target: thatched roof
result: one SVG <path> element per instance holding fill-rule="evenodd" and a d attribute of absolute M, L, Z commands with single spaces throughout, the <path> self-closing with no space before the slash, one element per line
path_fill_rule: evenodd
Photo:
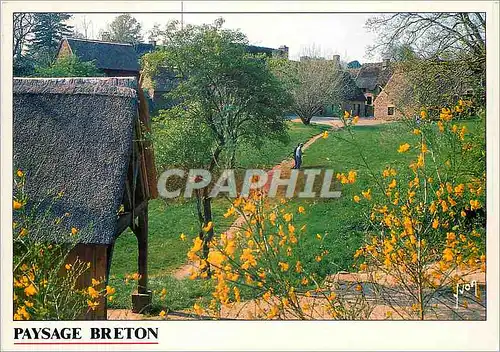
<path fill-rule="evenodd" d="M 356 76 L 356 83 L 359 88 L 364 88 L 370 90 L 374 90 L 378 86 L 384 87 L 387 83 L 392 74 L 392 70 L 390 66 L 385 67 L 383 63 L 367 63 L 363 64 Z"/>
<path fill-rule="evenodd" d="M 117 212 L 121 204 L 128 164 L 132 149 L 134 123 L 138 117 L 136 92 L 137 84 L 135 78 L 68 78 L 46 79 L 14 78 L 14 92 L 13 108 L 14 116 L 13 138 L 14 142 L 14 166 L 25 171 L 27 175 L 27 192 L 30 200 L 36 203 L 52 202 L 46 195 L 64 191 L 64 195 L 52 204 L 55 216 L 69 212 L 68 226 L 90 230 L 81 232 L 83 237 L 80 242 L 90 244 L 109 244 L 113 242 L 116 228 Z"/>
<path fill-rule="evenodd" d="M 103 69 L 127 71 L 134 71 L 139 72 L 140 68 L 139 61 L 139 55 L 132 44 L 107 42 L 94 40 L 71 38 L 65 38 L 69 45 L 73 54 L 77 56 L 82 61 L 93 61 L 98 69 Z"/>
<path fill-rule="evenodd" d="M 362 90 L 356 84 L 349 72 L 345 71 L 342 71 L 342 81 L 341 79 L 343 100 L 365 102 L 366 98 Z"/>

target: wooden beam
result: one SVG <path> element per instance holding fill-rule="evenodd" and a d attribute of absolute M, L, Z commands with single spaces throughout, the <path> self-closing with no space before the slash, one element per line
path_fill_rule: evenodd
<path fill-rule="evenodd" d="M 116 237 L 117 237 L 124 231 L 129 227 L 133 228 L 133 219 L 134 221 L 133 215 L 134 213 L 136 217 L 137 216 L 142 213 L 146 208 L 147 210 L 147 201 L 143 201 L 143 202 L 136 207 L 136 208 L 129 212 L 120 216 L 119 217 L 117 222 L 116 233 Z"/>

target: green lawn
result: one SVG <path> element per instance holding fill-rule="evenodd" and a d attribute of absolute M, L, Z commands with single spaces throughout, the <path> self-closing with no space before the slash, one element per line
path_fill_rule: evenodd
<path fill-rule="evenodd" d="M 207 291 L 206 283 L 188 280 L 177 280 L 170 277 L 171 272 L 186 262 L 186 254 L 192 239 L 196 236 L 198 227 L 195 204 L 191 201 L 166 201 L 158 199 L 150 202 L 149 209 L 149 240 L 148 263 L 149 285 L 151 289 L 156 290 L 167 289 L 169 293 L 166 303 L 170 309 L 179 309 L 191 306 L 197 298 L 204 295 Z M 285 158 L 290 157 L 295 146 L 300 142 L 305 142 L 310 138 L 326 129 L 324 126 L 314 125 L 307 126 L 295 123 L 289 123 L 289 129 L 290 141 L 285 145 L 279 142 L 269 141 L 265 143 L 258 149 L 243 145 L 238 152 L 239 168 L 270 168 Z M 124 278 L 127 273 L 133 273 L 137 271 L 137 241 L 132 231 L 127 231 L 118 238 L 115 245 L 112 261 L 110 284 L 118 289 L 110 308 L 123 308 L 131 306 L 130 294 L 134 288 L 133 282 L 125 283 Z M 215 199 L 213 203 L 214 221 L 217 231 L 223 231 L 230 225 L 230 221 L 222 216 L 229 204 L 225 199 Z M 187 240 L 183 242 L 179 238 L 181 233 L 185 233 Z M 160 302 L 156 301 L 158 295 L 155 295 L 155 306 L 158 310 Z"/>

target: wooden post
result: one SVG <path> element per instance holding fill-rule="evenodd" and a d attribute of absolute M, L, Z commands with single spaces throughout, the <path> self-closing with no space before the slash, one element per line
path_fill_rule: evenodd
<path fill-rule="evenodd" d="M 137 220 L 138 224 L 134 228 L 134 232 L 137 238 L 138 244 L 138 271 L 140 278 L 138 281 L 138 291 L 132 295 L 132 312 L 137 313 L 142 313 L 150 306 L 152 299 L 152 291 L 147 289 L 147 283 L 148 279 L 147 275 L 148 245 L 148 213 L 147 202 L 145 208 L 141 213 L 140 213 Z"/>

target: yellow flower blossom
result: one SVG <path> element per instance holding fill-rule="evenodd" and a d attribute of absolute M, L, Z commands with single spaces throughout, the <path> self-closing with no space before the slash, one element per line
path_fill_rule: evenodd
<path fill-rule="evenodd" d="M 359 120 L 359 116 L 355 116 L 352 121 L 353 126 L 354 125 L 357 124 Z"/>
<path fill-rule="evenodd" d="M 76 235 L 78 233 L 78 229 L 74 227 L 72 227 L 71 230 L 72 235 Z"/>
<path fill-rule="evenodd" d="M 210 221 L 202 228 L 204 232 L 209 232 L 213 227 L 213 223 L 214 222 Z"/>
<path fill-rule="evenodd" d="M 302 266 L 300 261 L 297 261 L 295 266 L 295 270 L 297 273 L 301 273 L 303 270 Z"/>
<path fill-rule="evenodd" d="M 28 296 L 32 296 L 36 294 L 37 294 L 38 290 L 36 288 L 33 284 L 31 284 L 25 288 L 24 291 L 25 295 Z"/>
<path fill-rule="evenodd" d="M 344 111 L 344 119 L 346 119 L 350 118 L 350 113 L 348 111 Z"/>
<path fill-rule="evenodd" d="M 159 314 L 160 318 L 161 316 L 162 318 L 166 316 L 166 313 L 163 309 Z"/>
<path fill-rule="evenodd" d="M 481 208 L 481 203 L 477 200 L 470 200 L 470 204 L 471 210 L 475 210 Z"/>
<path fill-rule="evenodd" d="M 21 177 L 19 178 L 23 177 L 24 173 L 23 174 L 22 170 L 18 169 L 16 173 L 18 177 Z"/>
<path fill-rule="evenodd" d="M 92 298 L 98 298 L 99 296 L 99 292 L 92 287 L 90 285 L 87 290 L 88 295 Z"/>
<path fill-rule="evenodd" d="M 289 264 L 284 262 L 279 262 L 278 264 L 280 268 L 281 271 L 283 272 L 288 271 L 289 267 Z"/>
<path fill-rule="evenodd" d="M 360 201 L 360 197 L 357 195 L 356 194 L 353 198 L 354 202 L 359 203 Z"/>
<path fill-rule="evenodd" d="M 203 310 L 200 305 L 199 306 L 196 302 L 193 307 L 194 312 L 198 315 L 202 315 L 203 314 Z"/>
<path fill-rule="evenodd" d="M 324 131 L 322 135 L 323 140 L 324 139 L 327 139 L 328 137 L 328 131 Z"/>
<path fill-rule="evenodd" d="M 439 225 L 439 220 L 436 218 L 435 218 L 432 223 L 432 227 L 433 229 L 437 229 Z"/>
<path fill-rule="evenodd" d="M 303 206 L 299 206 L 298 208 L 298 212 L 301 213 L 305 213 L 305 208 Z"/>
<path fill-rule="evenodd" d="M 417 129 L 414 129 L 413 132 L 413 134 L 418 135 L 422 134 L 421 133 L 421 130 Z"/>
<path fill-rule="evenodd" d="M 13 209 L 16 210 L 20 209 L 22 207 L 22 203 L 19 202 L 15 200 L 13 202 Z"/>
<path fill-rule="evenodd" d="M 108 285 L 106 287 L 106 295 L 113 295 L 116 291 L 116 289 Z"/>
<path fill-rule="evenodd" d="M 365 199 L 370 200 L 371 200 L 371 189 L 366 190 L 368 191 L 362 191 L 362 194 Z"/>
<path fill-rule="evenodd" d="M 398 149 L 398 153 L 402 153 L 406 152 L 410 149 L 410 145 L 407 143 L 403 144 L 402 143 Z"/>
<path fill-rule="evenodd" d="M 185 241 L 186 239 L 186 235 L 183 233 L 181 233 L 180 238 L 181 241 Z"/>
<path fill-rule="evenodd" d="M 95 310 L 99 304 L 99 302 L 97 301 L 87 300 L 87 304 L 88 306 L 91 310 Z"/>
<path fill-rule="evenodd" d="M 68 264 L 65 265 L 66 270 L 69 270 L 67 271 L 71 270 L 72 266 L 72 265 L 68 263 Z"/>

